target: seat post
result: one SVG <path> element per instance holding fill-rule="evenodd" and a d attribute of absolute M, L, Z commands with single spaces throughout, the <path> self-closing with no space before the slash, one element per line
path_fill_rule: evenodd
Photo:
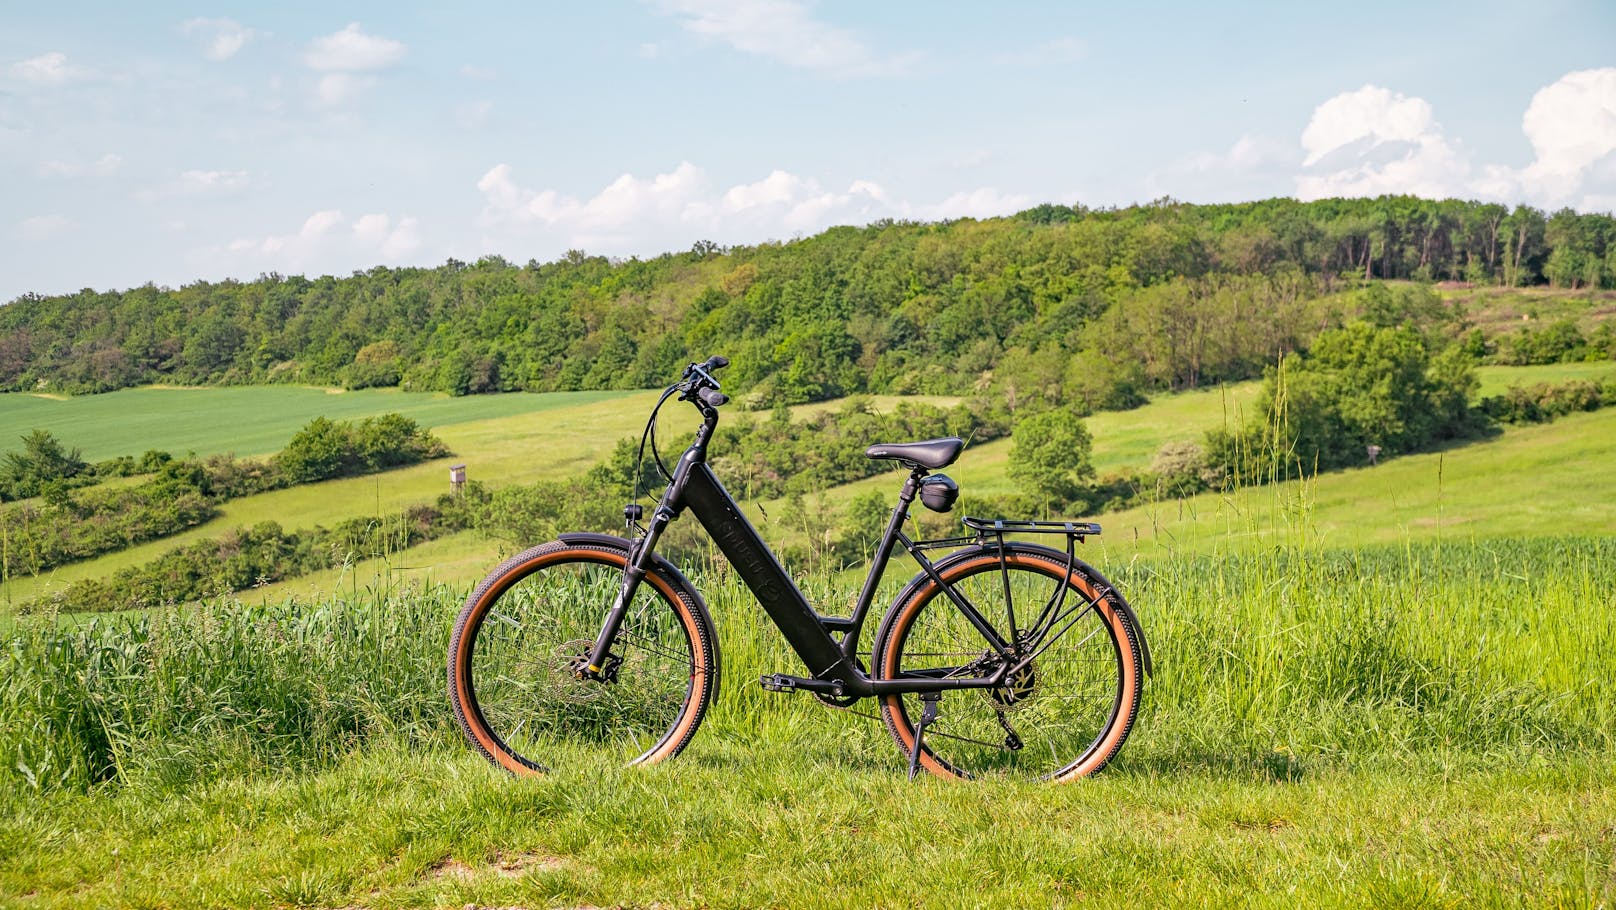
<path fill-rule="evenodd" d="M 912 469 L 900 492 L 900 501 L 904 510 L 907 511 L 907 507 L 912 504 L 918 492 L 921 480 L 929 474 L 928 470 L 917 465 L 911 465 Z"/>

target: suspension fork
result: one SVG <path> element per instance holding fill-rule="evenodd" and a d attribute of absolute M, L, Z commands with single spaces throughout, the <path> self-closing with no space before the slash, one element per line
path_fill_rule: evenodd
<path fill-rule="evenodd" d="M 640 584 L 653 564 L 655 543 L 677 514 L 664 502 L 654 512 L 646 534 L 638 540 L 630 551 L 619 588 L 599 634 L 589 651 L 587 665 L 576 670 L 580 678 L 601 680 L 610 659 L 608 655 Z"/>
<path fill-rule="evenodd" d="M 653 565 L 655 546 L 665 530 L 684 508 L 684 489 L 693 466 L 705 461 L 708 442 L 716 426 L 717 414 L 714 408 L 697 404 L 704 416 L 703 425 L 698 428 L 694 441 L 675 467 L 666 492 L 654 511 L 646 532 L 631 548 L 620 586 L 598 636 L 589 650 L 587 664 L 576 671 L 580 678 L 600 680 L 608 673 L 609 653 L 640 584 Z"/>

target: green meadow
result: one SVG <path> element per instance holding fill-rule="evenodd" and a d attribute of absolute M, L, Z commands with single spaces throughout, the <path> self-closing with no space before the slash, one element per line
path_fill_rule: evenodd
<path fill-rule="evenodd" d="M 344 421 L 396 411 L 428 427 L 542 413 L 554 409 L 613 402 L 636 393 L 603 391 L 453 397 L 440 393 L 410 393 L 388 388 L 349 391 L 292 386 L 184 388 L 148 387 L 87 396 L 67 397 L 12 393 L 0 395 L 0 448 L 13 448 L 17 438 L 36 428 L 47 429 L 91 461 L 157 449 L 177 454 L 257 456 L 278 451 L 296 431 L 317 415 Z"/>
<path fill-rule="evenodd" d="M 470 477 L 496 487 L 579 474 L 606 457 L 619 440 L 638 436 L 655 392 L 523 394 L 459 398 L 371 391 L 337 394 L 287 387 L 201 389 L 144 389 L 49 404 L 87 403 L 108 421 L 120 411 L 108 403 L 121 395 L 184 395 L 187 418 L 113 454 L 149 447 L 179 450 L 178 440 L 189 435 L 208 451 L 235 451 L 233 436 L 285 439 L 311 417 L 382 413 L 405 402 L 421 420 L 432 415 L 451 422 L 428 424 L 455 454 L 449 458 L 381 474 L 290 488 L 224 503 L 219 517 L 183 533 L 0 585 L 0 604 L 21 603 L 82 578 L 101 577 L 154 559 L 174 547 L 217 536 L 227 529 L 273 520 L 288 528 L 327 526 L 356 515 L 389 515 L 448 490 L 448 464 L 465 463 Z M 1507 429 L 1498 440 L 1462 446 L 1448 453 L 1391 460 L 1375 472 L 1349 472 L 1321 477 L 1313 517 L 1321 533 L 1340 533 L 1342 544 L 1398 538 L 1442 526 L 1484 536 L 1599 531 L 1616 524 L 1599 500 L 1582 496 L 1577 486 L 1554 482 L 1556 464 L 1587 458 L 1596 477 L 1608 472 L 1598 437 L 1613 431 L 1607 416 L 1573 417 L 1570 423 Z M 1260 384 L 1248 383 L 1160 397 L 1132 411 L 1098 413 L 1085 420 L 1094 441 L 1093 462 L 1100 475 L 1143 469 L 1166 442 L 1198 441 L 1208 429 L 1237 423 L 1250 415 Z M 447 541 L 265 587 L 250 595 L 259 599 L 409 579 L 474 582 L 510 545 L 462 533 Z M 1123 539 L 1173 540 L 1185 520 L 1239 528 L 1241 515 L 1256 507 L 1242 499 L 1204 494 L 1181 502 L 1107 516 L 1106 547 L 1123 546 Z M 1016 491 L 1006 472 L 1012 442 L 1005 439 L 971 446 L 948 471 L 968 494 L 990 495 Z M 1529 367 L 1479 368 L 1483 395 L 1531 383 L 1616 379 L 1616 364 L 1609 361 Z M 837 510 L 866 490 L 895 495 L 897 474 L 884 474 L 808 496 L 817 507 Z M 662 420 L 663 448 L 676 449 L 695 425 L 682 408 L 669 407 Z M 779 516 L 784 502 L 764 500 L 748 512 L 768 540 L 782 543 L 791 535 L 767 516 Z M 1447 484 L 1448 504 L 1438 503 L 1438 468 L 1459 472 Z M 0 416 L 21 400 L 46 401 L 32 396 L 0 395 Z M 794 412 L 799 418 L 834 407 L 834 403 L 799 406 Z M 73 445 L 72 422 L 46 427 Z M 1294 487 L 1285 486 L 1247 495 L 1295 497 Z M 885 411 L 905 399 L 880 395 L 871 405 Z M 948 407 L 955 398 L 908 399 Z M 330 401 L 368 409 L 326 411 Z M 298 401 L 319 409 L 298 415 L 290 409 Z M 1467 507 L 1467 497 L 1486 497 L 1491 503 Z M 245 415 L 232 430 L 228 414 Z M 1496 465 L 1503 476 L 1486 479 Z"/>
<path fill-rule="evenodd" d="M 468 533 L 210 603 L 104 617 L 16 617 L 0 660 L 0 748 L 8 757 L 0 803 L 0 907 L 436 907 L 903 906 L 1616 907 L 1616 585 L 1616 411 L 1607 408 L 1365 468 L 1097 516 L 1107 530 L 1079 552 L 1115 580 L 1139 610 L 1157 664 L 1133 738 L 1108 770 L 1070 786 L 904 779 L 904 760 L 864 703 L 847 712 L 758 688 L 756 676 L 799 666 L 752 598 L 721 566 L 689 566 L 717 618 L 725 676 L 714 710 L 686 753 L 656 768 L 620 769 L 598 761 L 521 781 L 496 772 L 461 743 L 442 690 L 448 629 L 468 586 L 514 547 Z M 474 479 L 512 483 L 577 474 L 638 430 L 654 397 L 639 392 L 431 424 L 456 457 L 387 474 L 284 490 L 227 504 L 225 517 L 192 533 L 269 519 L 294 527 L 393 510 L 443 491 L 449 461 L 467 461 Z M 1256 383 L 1181 395 L 1088 420 L 1100 472 L 1145 467 L 1164 442 L 1190 440 L 1251 410 Z M 950 472 L 970 492 L 1007 492 L 1008 439 L 970 447 Z M 1483 369 L 1484 388 L 1611 375 L 1611 364 Z M 856 593 L 857 573 L 806 572 L 800 580 L 816 602 L 837 611 Z M 808 497 L 809 507 L 834 510 L 865 489 L 896 492 L 895 471 Z M 56 572 L 104 572 L 175 545 L 179 537 Z M 746 505 L 766 538 L 784 540 L 779 502 Z M 665 450 L 690 429 L 682 415 L 664 421 Z M 914 571 L 897 560 L 886 593 Z"/>

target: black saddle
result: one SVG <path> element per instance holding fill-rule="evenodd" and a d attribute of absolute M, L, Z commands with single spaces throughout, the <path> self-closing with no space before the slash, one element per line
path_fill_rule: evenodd
<path fill-rule="evenodd" d="M 944 467 L 954 462 L 964 446 L 964 441 L 956 436 L 918 442 L 895 444 L 874 444 L 866 450 L 867 457 L 874 459 L 894 459 L 911 468 L 918 467 L 934 470 Z"/>

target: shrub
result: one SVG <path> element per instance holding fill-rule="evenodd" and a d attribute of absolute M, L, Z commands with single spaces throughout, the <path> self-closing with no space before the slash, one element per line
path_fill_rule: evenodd
<path fill-rule="evenodd" d="M 1070 504 L 1082 507 L 1085 482 L 1095 475 L 1090 461 L 1091 439 L 1080 417 L 1065 409 L 1053 409 L 1022 418 L 1015 424 L 1008 474 L 1023 491 L 1046 506 Z"/>

